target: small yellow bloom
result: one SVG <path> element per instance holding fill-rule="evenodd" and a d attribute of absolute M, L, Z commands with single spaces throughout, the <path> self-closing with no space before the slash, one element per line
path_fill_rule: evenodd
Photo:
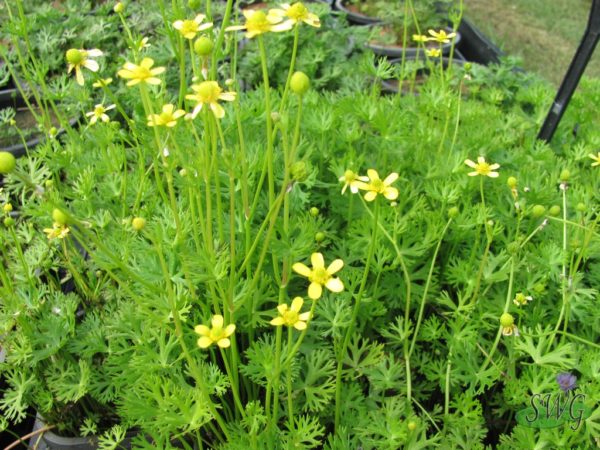
<path fill-rule="evenodd" d="M 148 121 L 147 125 L 151 127 L 156 126 L 161 126 L 174 127 L 176 124 L 179 118 L 185 115 L 185 111 L 180 109 L 176 110 L 174 104 L 165 104 L 162 108 L 162 112 L 159 114 L 152 114 L 148 116 Z"/>
<path fill-rule="evenodd" d="M 202 14 L 198 14 L 194 19 L 190 20 L 178 20 L 173 23 L 173 27 L 186 39 L 194 39 L 199 32 L 209 29 L 213 26 L 213 22 L 202 23 L 206 17 L 206 16 Z"/>
<path fill-rule="evenodd" d="M 96 88 L 100 88 L 105 87 L 112 83 L 113 79 L 109 77 L 109 78 L 104 79 L 100 79 L 92 84 L 92 86 Z"/>
<path fill-rule="evenodd" d="M 54 222 L 52 228 L 46 228 L 42 230 L 46 233 L 49 240 L 58 239 L 63 239 L 66 237 L 70 230 L 67 225 Z"/>
<path fill-rule="evenodd" d="M 431 29 L 427 31 L 432 37 L 428 39 L 431 41 L 435 41 L 442 44 L 447 43 L 456 36 L 456 32 L 446 33 L 446 31 L 442 29 L 437 32 Z"/>
<path fill-rule="evenodd" d="M 341 192 L 343 196 L 348 187 L 350 187 L 351 192 L 355 194 L 358 193 L 361 182 L 368 182 L 369 178 L 365 176 L 360 176 L 351 170 L 345 170 L 344 175 L 339 178 L 339 181 L 344 182 L 344 185 Z"/>
<path fill-rule="evenodd" d="M 233 334 L 236 328 L 235 324 L 230 324 L 223 328 L 224 322 L 223 316 L 219 315 L 214 315 L 211 320 L 211 328 L 205 325 L 197 325 L 194 330 L 198 334 L 201 336 L 197 341 L 197 345 L 201 348 L 208 348 L 215 342 L 220 348 L 228 348 L 231 344 L 229 337 Z"/>
<path fill-rule="evenodd" d="M 319 17 L 315 14 L 310 12 L 303 3 L 297 2 L 291 5 L 289 4 L 282 4 L 280 9 L 272 9 L 269 11 L 269 15 L 282 18 L 287 18 L 287 21 L 294 25 L 298 24 L 302 22 L 314 27 L 319 28 L 321 25 Z"/>
<path fill-rule="evenodd" d="M 308 290 L 308 294 L 311 299 L 315 300 L 320 298 L 322 294 L 322 287 L 324 286 L 331 291 L 337 293 L 343 291 L 344 287 L 343 282 L 338 278 L 332 277 L 335 273 L 342 269 L 344 262 L 340 259 L 336 259 L 326 268 L 322 253 L 313 253 L 311 256 L 312 269 L 301 263 L 296 263 L 291 267 L 294 271 L 302 276 L 307 277 L 311 283 Z"/>
<path fill-rule="evenodd" d="M 129 79 L 126 86 L 132 86 L 140 83 L 144 83 L 154 85 L 159 85 L 161 81 L 157 76 L 165 71 L 164 67 L 151 68 L 155 64 L 153 59 L 147 57 L 142 59 L 141 63 L 138 65 L 128 62 L 124 64 L 123 69 L 118 72 L 118 76 L 122 78 Z"/>
<path fill-rule="evenodd" d="M 12 211 L 13 211 L 13 207 L 11 203 L 7 203 L 3 205 L 3 211 L 8 214 L 9 213 Z"/>
<path fill-rule="evenodd" d="M 507 313 L 503 313 L 500 318 L 500 324 L 503 335 L 508 336 L 512 335 L 519 336 L 519 332 L 517 327 L 514 323 L 514 318 L 511 314 Z"/>
<path fill-rule="evenodd" d="M 598 152 L 597 155 L 591 154 L 587 155 L 592 159 L 595 161 L 591 164 L 592 167 L 599 166 L 600 166 L 600 152 Z"/>
<path fill-rule="evenodd" d="M 472 172 L 468 172 L 468 176 L 476 176 L 480 175 L 495 178 L 499 176 L 499 172 L 493 172 L 501 166 L 495 163 L 494 164 L 490 164 L 486 162 L 484 156 L 479 156 L 476 163 L 469 159 L 465 160 L 465 164 L 471 168 L 476 169 Z"/>
<path fill-rule="evenodd" d="M 513 298 L 513 303 L 518 306 L 524 306 L 528 304 L 528 302 L 532 301 L 533 300 L 532 296 L 527 296 L 520 292 L 516 294 L 514 300 Z"/>
<path fill-rule="evenodd" d="M 86 113 L 86 117 L 91 117 L 90 121 L 90 125 L 94 125 L 99 120 L 106 123 L 110 121 L 109 117 L 105 112 L 115 108 L 114 104 L 105 107 L 101 104 L 96 104 L 93 111 Z"/>
<path fill-rule="evenodd" d="M 307 322 L 310 318 L 310 312 L 300 313 L 304 300 L 300 297 L 295 297 L 292 302 L 291 307 L 288 308 L 288 304 L 282 304 L 277 307 L 277 309 L 280 315 L 270 321 L 270 325 L 279 326 L 285 325 L 289 327 L 292 326 L 298 330 L 304 330 L 307 326 Z"/>
<path fill-rule="evenodd" d="M 195 93 L 186 96 L 186 99 L 194 100 L 198 103 L 190 115 L 194 119 L 202 109 L 205 104 L 209 105 L 216 118 L 220 119 L 224 117 L 225 112 L 221 105 L 217 102 L 220 100 L 227 101 L 235 101 L 236 92 L 223 92 L 222 90 L 216 81 L 205 81 L 199 84 L 195 84 L 191 86 Z"/>
<path fill-rule="evenodd" d="M 68 65 L 68 74 L 75 70 L 76 78 L 77 82 L 80 86 L 84 86 L 84 79 L 81 68 L 84 67 L 93 72 L 97 72 L 99 70 L 99 66 L 97 62 L 91 58 L 102 56 L 103 52 L 98 49 L 92 49 L 88 50 L 80 49 L 69 49 L 66 53 L 66 58 Z"/>
<path fill-rule="evenodd" d="M 270 32 L 279 32 L 289 30 L 292 28 L 292 22 L 288 21 L 282 22 L 282 18 L 275 15 L 270 12 L 266 15 L 263 11 L 251 10 L 243 10 L 242 12 L 246 20 L 245 25 L 231 26 L 227 27 L 226 31 L 246 30 L 245 36 L 250 39 L 258 35 Z"/>
<path fill-rule="evenodd" d="M 149 39 L 148 37 L 144 37 L 137 43 L 138 51 L 142 51 L 142 50 L 151 46 L 150 42 L 149 44 Z"/>
<path fill-rule="evenodd" d="M 426 56 L 434 58 L 436 58 L 440 57 L 441 53 L 440 49 L 436 48 L 431 48 L 433 49 L 427 49 L 425 50 Z"/>
<path fill-rule="evenodd" d="M 419 43 L 424 43 L 428 41 L 429 41 L 430 38 L 427 36 L 425 35 L 415 34 L 412 36 L 412 40 Z"/>
<path fill-rule="evenodd" d="M 383 180 L 380 179 L 378 172 L 370 168 L 367 173 L 369 179 L 368 183 L 358 182 L 358 188 L 362 190 L 366 190 L 367 192 L 364 197 L 366 201 L 373 201 L 378 194 L 383 194 L 387 200 L 396 200 L 399 194 L 398 190 L 390 185 L 397 180 L 399 176 L 396 172 L 392 173 Z"/>

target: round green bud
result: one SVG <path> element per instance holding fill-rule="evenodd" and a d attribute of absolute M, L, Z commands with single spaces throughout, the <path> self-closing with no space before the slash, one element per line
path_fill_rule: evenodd
<path fill-rule="evenodd" d="M 315 241 L 318 243 L 322 242 L 325 238 L 325 233 L 321 232 L 317 232 L 315 235 Z"/>
<path fill-rule="evenodd" d="M 545 283 L 538 282 L 540 283 L 536 283 L 533 287 L 533 291 L 537 294 L 539 295 L 544 293 L 546 288 L 544 284 Z"/>
<path fill-rule="evenodd" d="M 500 318 L 500 325 L 505 328 L 510 327 L 514 324 L 514 319 L 512 315 L 508 313 L 503 313 Z"/>
<path fill-rule="evenodd" d="M 561 210 L 560 206 L 556 205 L 555 205 L 550 208 L 549 213 L 550 215 L 555 217 L 559 215 L 561 211 Z"/>
<path fill-rule="evenodd" d="M 298 161 L 291 165 L 290 172 L 291 176 L 293 180 L 301 182 L 305 180 L 308 177 L 309 169 L 307 165 L 304 161 Z"/>
<path fill-rule="evenodd" d="M 207 56 L 211 54 L 214 48 L 214 44 L 212 40 L 205 36 L 200 36 L 194 43 L 194 50 L 198 55 L 203 56 Z"/>
<path fill-rule="evenodd" d="M 16 165 L 16 160 L 13 154 L 8 152 L 0 152 L 0 174 L 5 174 L 9 173 L 15 169 Z"/>
<path fill-rule="evenodd" d="M 298 95 L 302 95 L 306 93 L 310 87 L 310 81 L 307 75 L 302 72 L 298 71 L 293 74 L 290 82 L 290 86 L 293 92 Z"/>
<path fill-rule="evenodd" d="M 118 14 L 122 14 L 123 13 L 125 8 L 122 2 L 117 2 L 113 8 L 113 11 Z"/>
<path fill-rule="evenodd" d="M 516 178 L 511 176 L 507 180 L 507 184 L 509 188 L 513 189 L 517 187 L 518 182 Z"/>
<path fill-rule="evenodd" d="M 4 219 L 4 225 L 7 227 L 11 227 L 13 226 L 15 222 L 13 218 L 9 216 Z"/>
<path fill-rule="evenodd" d="M 314 217 L 317 217 L 319 214 L 319 209 L 315 207 L 312 207 L 310 210 L 310 215 Z"/>
<path fill-rule="evenodd" d="M 66 58 L 67 62 L 73 65 L 77 65 L 81 63 L 83 61 L 84 57 L 83 53 L 80 50 L 72 48 L 72 49 L 67 50 L 66 54 Z"/>
<path fill-rule="evenodd" d="M 545 214 L 546 210 L 546 208 L 542 205 L 537 204 L 533 206 L 532 210 L 532 214 L 534 218 L 538 218 L 543 216 Z"/>
<path fill-rule="evenodd" d="M 201 4 L 201 0 L 189 0 L 188 3 L 188 7 L 192 9 L 196 9 L 200 8 Z"/>
<path fill-rule="evenodd" d="M 448 211 L 448 217 L 453 219 L 457 217 L 458 217 L 459 213 L 460 213 L 459 208 L 455 206 L 456 207 L 451 207 Z"/>
<path fill-rule="evenodd" d="M 136 231 L 140 231 L 145 227 L 146 223 L 146 219 L 145 219 L 141 217 L 137 217 L 132 220 L 132 228 Z"/>
<path fill-rule="evenodd" d="M 472 68 L 472 63 L 468 62 L 466 63 L 465 63 L 463 67 L 464 67 L 465 71 L 469 72 Z"/>
<path fill-rule="evenodd" d="M 55 137 L 58 133 L 58 131 L 56 127 L 51 127 L 48 132 L 48 133 L 51 138 Z"/>
<path fill-rule="evenodd" d="M 52 212 L 52 220 L 60 225 L 66 225 L 68 221 L 68 217 L 64 212 L 57 208 L 54 208 Z"/>
<path fill-rule="evenodd" d="M 579 212 L 585 212 L 587 208 L 585 204 L 581 202 L 577 204 L 576 209 Z"/>
<path fill-rule="evenodd" d="M 581 247 L 582 245 L 582 243 L 580 239 L 574 238 L 569 243 L 572 249 L 577 249 Z"/>
<path fill-rule="evenodd" d="M 563 169 L 560 174 L 560 180 L 563 182 L 565 182 L 569 181 L 571 175 L 569 170 L 565 169 Z"/>
<path fill-rule="evenodd" d="M 47 189 L 49 189 L 53 187 L 54 185 L 54 181 L 51 179 L 47 179 L 44 184 Z"/>
<path fill-rule="evenodd" d="M 417 423 L 414 421 L 409 421 L 407 425 L 408 430 L 411 431 L 412 431 L 416 430 L 417 426 Z"/>
<path fill-rule="evenodd" d="M 273 122 L 273 123 L 277 123 L 281 121 L 281 114 L 279 113 L 280 112 L 275 111 L 271 112 L 271 118 Z"/>
<path fill-rule="evenodd" d="M 510 242 L 507 246 L 507 250 L 509 254 L 514 255 L 515 255 L 519 252 L 520 246 L 518 242 Z"/>

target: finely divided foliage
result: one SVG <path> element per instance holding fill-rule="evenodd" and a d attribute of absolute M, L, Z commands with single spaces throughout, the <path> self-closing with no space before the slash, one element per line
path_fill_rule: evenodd
<path fill-rule="evenodd" d="M 35 111 L 42 143 L 18 159 L 0 151 L 2 222 L 0 226 L 0 344 L 5 356 L 0 371 L 6 386 L 0 397 L 1 427 L 24 421 L 34 408 L 59 435 L 99 435 L 98 448 L 160 448 L 270 449 L 595 448 L 600 442 L 600 344 L 598 204 L 600 82 L 585 80 L 552 146 L 534 140 L 553 93 L 543 81 L 513 69 L 510 59 L 497 67 L 471 66 L 441 68 L 433 52 L 423 65 L 393 65 L 364 52 L 365 30 L 350 28 L 321 3 L 275 4 L 261 10 L 238 11 L 231 1 L 101 3 L 92 13 L 89 2 L 63 1 L 65 29 L 46 2 L 3 2 L 0 53 Z M 535 393 L 551 393 L 567 400 L 581 393 L 590 412 L 578 428 L 535 429 L 516 423 L 515 416 Z M 463 7 L 457 0 L 451 14 L 453 31 L 423 28 L 412 38 L 423 52 L 453 42 Z M 0 113 L 7 136 L 26 136 L 15 110 Z M 407 95 L 381 93 L 380 81 L 395 78 Z M 62 66 L 51 63 L 58 50 L 67 58 Z M 419 18 L 408 1 L 406 20 Z"/>

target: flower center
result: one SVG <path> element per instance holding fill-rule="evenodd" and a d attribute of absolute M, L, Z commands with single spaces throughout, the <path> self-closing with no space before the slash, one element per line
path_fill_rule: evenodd
<path fill-rule="evenodd" d="M 101 114 L 104 114 L 105 110 L 105 109 L 103 106 L 99 105 L 95 107 L 94 111 L 94 115 L 98 117 L 103 115 Z"/>
<path fill-rule="evenodd" d="M 198 32 L 198 24 L 193 20 L 184 20 L 182 25 L 181 32 L 184 36 L 188 34 L 192 33 L 194 34 Z"/>
<path fill-rule="evenodd" d="M 67 62 L 73 65 L 77 65 L 82 63 L 85 57 L 85 53 L 83 51 L 76 49 L 69 49 L 66 53 L 66 58 Z"/>
<path fill-rule="evenodd" d="M 486 162 L 485 163 L 481 163 L 477 164 L 477 166 L 476 170 L 479 174 L 484 175 L 489 175 L 487 174 L 491 173 L 490 164 Z"/>
<path fill-rule="evenodd" d="M 376 191 L 377 192 L 382 192 L 385 188 L 385 186 L 382 180 L 378 179 L 371 181 L 370 185 L 372 190 Z"/>
<path fill-rule="evenodd" d="M 346 183 L 351 183 L 356 180 L 356 175 L 354 172 L 350 170 L 346 170 L 344 174 L 344 178 Z"/>
<path fill-rule="evenodd" d="M 331 277 L 331 276 L 327 271 L 325 268 L 318 268 L 313 270 L 310 279 L 311 282 L 315 282 L 324 286 L 327 282 Z"/>
<path fill-rule="evenodd" d="M 152 77 L 152 75 L 150 69 L 141 66 L 137 66 L 135 70 L 133 72 L 133 78 L 141 80 L 144 80 Z"/>
<path fill-rule="evenodd" d="M 225 337 L 225 330 L 222 328 L 211 328 L 209 336 L 211 340 L 216 342 Z"/>
<path fill-rule="evenodd" d="M 265 32 L 269 31 L 270 27 L 270 23 L 268 22 L 267 17 L 265 13 L 261 11 L 256 11 L 251 17 L 247 19 L 246 25 L 247 31 L 260 32 Z"/>
<path fill-rule="evenodd" d="M 287 12 L 287 16 L 292 19 L 298 20 L 302 20 L 307 18 L 308 10 L 302 3 L 299 2 L 294 4 L 289 8 Z"/>
<path fill-rule="evenodd" d="M 199 84 L 198 93 L 204 103 L 212 103 L 217 102 L 219 96 L 221 92 L 221 90 L 217 83 L 213 81 L 206 81 Z"/>
<path fill-rule="evenodd" d="M 299 318 L 299 314 L 296 312 L 292 310 L 287 310 L 283 315 L 283 319 L 285 323 L 289 325 L 293 325 L 298 322 Z"/>

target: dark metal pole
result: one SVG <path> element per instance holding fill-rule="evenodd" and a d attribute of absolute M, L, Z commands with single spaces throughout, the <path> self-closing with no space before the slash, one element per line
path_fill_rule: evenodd
<path fill-rule="evenodd" d="M 555 131 L 589 61 L 600 38 L 600 0 L 593 0 L 586 30 L 583 38 L 581 42 L 559 89 L 554 101 L 538 135 L 538 139 L 548 142 L 551 140 Z"/>

